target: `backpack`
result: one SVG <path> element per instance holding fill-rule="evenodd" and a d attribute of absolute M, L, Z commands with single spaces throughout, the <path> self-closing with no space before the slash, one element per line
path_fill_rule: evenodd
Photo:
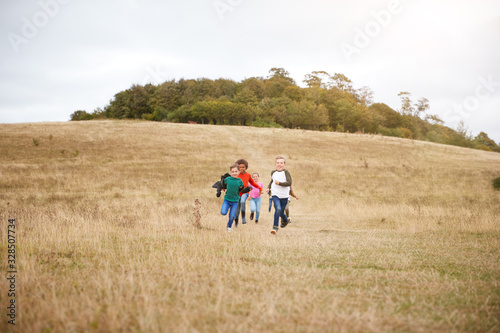
<path fill-rule="evenodd" d="M 219 181 L 218 181 L 212 185 L 212 188 L 216 188 L 216 196 L 219 197 L 221 196 L 221 192 L 223 188 L 224 190 L 226 187 L 224 183 L 224 179 L 228 177 L 230 177 L 230 175 L 229 173 L 225 173 L 225 174 L 221 176 L 221 180 Z"/>

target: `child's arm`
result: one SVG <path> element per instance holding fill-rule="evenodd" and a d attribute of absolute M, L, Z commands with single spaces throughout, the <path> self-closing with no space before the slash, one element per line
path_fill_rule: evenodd
<path fill-rule="evenodd" d="M 271 179 L 268 185 L 268 187 L 266 191 L 266 193 L 269 193 L 270 192 L 273 181 L 272 177 L 275 171 L 272 171 L 271 174 Z"/>
<path fill-rule="evenodd" d="M 286 187 L 290 186 L 291 188 L 292 183 L 292 179 L 288 170 L 283 170 L 285 171 L 286 181 L 284 182 L 280 182 L 276 181 L 276 184 L 282 186 Z"/>
<path fill-rule="evenodd" d="M 262 190 L 262 187 L 259 185 L 250 177 L 249 180 L 249 182 L 253 187 L 258 188 L 261 190 Z"/>
<path fill-rule="evenodd" d="M 238 189 L 238 192 L 241 193 L 245 188 L 245 187 L 242 180 L 240 178 L 240 184 L 241 184 Z"/>

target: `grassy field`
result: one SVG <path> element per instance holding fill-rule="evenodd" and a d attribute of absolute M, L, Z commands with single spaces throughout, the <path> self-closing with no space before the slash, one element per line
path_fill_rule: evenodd
<path fill-rule="evenodd" d="M 95 121 L 87 122 L 19 124 L 0 124 L 0 198 L 1 266 L 7 276 L 8 218 L 16 219 L 16 326 L 8 325 L 9 281 L 3 277 L 0 283 L 1 331 L 34 332 L 464 332 L 500 332 L 500 191 L 493 190 L 491 180 L 500 176 L 500 154 L 388 137 L 293 130 L 125 121 Z M 276 155 L 284 153 L 299 199 L 291 203 L 292 224 L 271 236 L 272 214 L 267 211 L 268 201 L 264 196 L 260 222 L 241 225 L 232 233 L 225 232 L 226 218 L 219 214 L 222 201 L 211 187 L 236 159 L 247 158 L 250 172 L 259 172 L 263 183 L 268 184 Z M 195 201 L 200 198 L 201 228 L 195 228 Z"/>

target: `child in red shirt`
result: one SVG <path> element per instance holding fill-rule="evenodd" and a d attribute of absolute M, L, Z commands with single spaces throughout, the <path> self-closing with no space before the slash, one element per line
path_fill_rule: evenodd
<path fill-rule="evenodd" d="M 254 187 L 255 187 L 262 191 L 262 187 L 255 182 L 252 178 L 251 174 L 246 172 L 248 166 L 248 162 L 244 159 L 240 159 L 235 162 L 239 165 L 239 170 L 240 174 L 237 176 L 243 181 L 244 187 L 247 187 L 249 183 Z M 238 220 L 240 211 L 241 211 L 242 225 L 247 223 L 245 216 L 246 208 L 246 201 L 250 193 L 240 193 L 240 200 L 237 208 L 235 222 L 235 226 L 239 225 L 238 224 Z"/>

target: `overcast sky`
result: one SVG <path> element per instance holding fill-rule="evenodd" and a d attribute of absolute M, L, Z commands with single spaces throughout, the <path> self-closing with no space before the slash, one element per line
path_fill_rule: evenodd
<path fill-rule="evenodd" d="M 0 0 L 0 123 L 51 121 L 68 121 L 71 113 L 77 110 L 91 111 L 108 104 L 115 94 L 135 84 L 160 83 L 166 80 L 185 78 L 227 78 L 238 81 L 255 76 L 267 76 L 271 67 L 284 67 L 301 87 L 304 75 L 313 71 L 325 71 L 331 74 L 342 73 L 352 80 L 355 88 L 370 87 L 374 93 L 374 101 L 387 104 L 396 110 L 400 108 L 399 91 L 410 92 L 415 103 L 422 96 L 430 101 L 430 114 L 436 114 L 453 128 L 462 120 L 473 136 L 483 131 L 498 143 L 500 139 L 500 0 L 343 0 L 339 1 L 301 0 L 192 0 L 188 1 L 126 0 L 48 0 L 30 1 Z"/>

